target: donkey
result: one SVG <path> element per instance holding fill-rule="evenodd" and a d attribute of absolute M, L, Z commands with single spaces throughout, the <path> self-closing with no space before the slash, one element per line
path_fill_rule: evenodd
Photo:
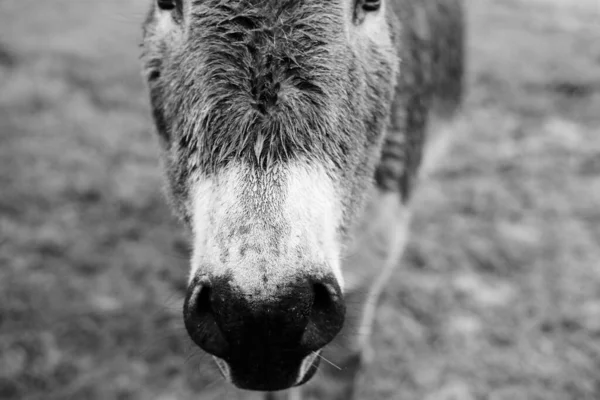
<path fill-rule="evenodd" d="M 153 118 L 160 142 L 170 201 L 175 212 L 190 229 L 193 247 L 189 284 L 183 308 L 184 323 L 191 339 L 202 349 L 212 355 L 225 379 L 241 389 L 272 392 L 298 387 L 312 378 L 324 357 L 337 367 L 323 372 L 335 382 L 321 398 L 351 399 L 359 367 L 368 361 L 370 335 L 377 299 L 402 253 L 410 219 L 410 202 L 423 158 L 427 130 L 450 123 L 460 108 L 463 90 L 464 26 L 461 0 L 154 0 L 144 26 L 142 60 L 149 91 Z"/>

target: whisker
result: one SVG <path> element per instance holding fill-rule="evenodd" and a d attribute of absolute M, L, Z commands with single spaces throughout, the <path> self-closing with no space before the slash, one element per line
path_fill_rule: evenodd
<path fill-rule="evenodd" d="M 341 371 L 342 369 L 342 368 L 332 362 L 320 354 L 315 352 L 313 352 L 316 356 L 320 357 L 320 358 L 334 367 Z"/>

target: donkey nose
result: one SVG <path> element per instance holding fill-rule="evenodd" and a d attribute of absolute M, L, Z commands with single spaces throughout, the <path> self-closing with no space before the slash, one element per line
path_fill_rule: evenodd
<path fill-rule="evenodd" d="M 253 295 L 242 292 L 227 278 L 197 279 L 190 285 L 184 305 L 184 319 L 186 328 L 193 341 L 206 352 L 224 359 L 236 359 L 245 354 L 253 354 L 253 362 L 262 361 L 269 363 L 269 356 L 277 357 L 277 353 L 288 352 L 304 356 L 323 347 L 335 338 L 341 329 L 344 321 L 345 307 L 341 291 L 333 276 L 322 279 L 305 278 L 281 286 L 266 295 Z"/>

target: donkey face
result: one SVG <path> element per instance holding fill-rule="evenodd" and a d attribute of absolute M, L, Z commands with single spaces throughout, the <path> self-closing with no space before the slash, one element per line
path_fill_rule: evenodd
<path fill-rule="evenodd" d="M 193 231 L 193 252 L 189 287 L 184 306 L 184 320 L 191 339 L 214 357 L 225 377 L 241 388 L 257 390 L 280 390 L 308 381 L 317 369 L 318 352 L 337 335 L 344 321 L 343 280 L 340 259 L 349 230 L 359 214 L 378 159 L 396 83 L 397 64 L 395 18 L 376 0 L 163 0 L 153 5 L 144 27 L 143 60 L 150 91 L 154 120 L 161 140 L 172 205 Z"/>

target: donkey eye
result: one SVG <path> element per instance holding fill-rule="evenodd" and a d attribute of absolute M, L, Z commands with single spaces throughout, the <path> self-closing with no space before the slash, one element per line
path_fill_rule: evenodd
<path fill-rule="evenodd" d="M 362 5 L 363 10 L 366 11 L 377 11 L 381 6 L 381 0 L 363 0 Z"/>
<path fill-rule="evenodd" d="M 160 9 L 165 10 L 173 10 L 176 6 L 176 0 L 157 0 L 157 4 Z"/>

